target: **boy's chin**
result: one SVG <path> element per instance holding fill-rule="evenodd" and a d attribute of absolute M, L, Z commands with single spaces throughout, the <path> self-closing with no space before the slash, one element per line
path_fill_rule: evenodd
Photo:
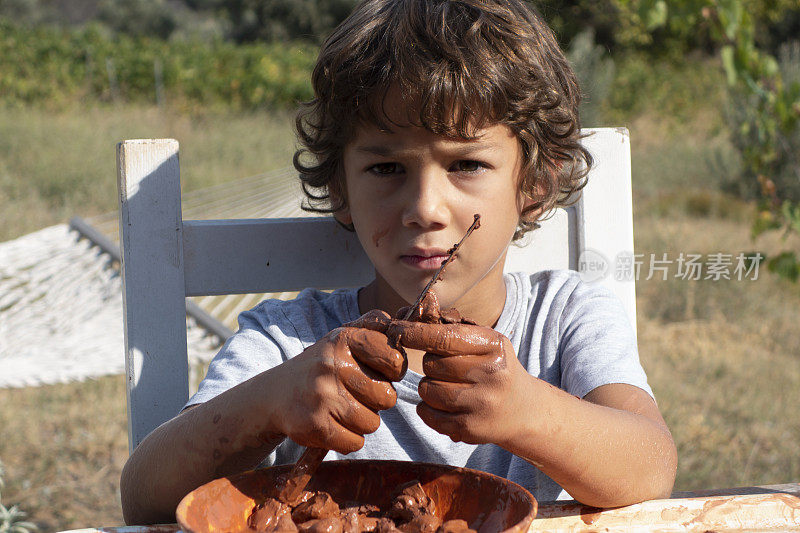
<path fill-rule="evenodd" d="M 431 292 L 435 293 L 440 309 L 447 309 L 455 307 L 456 300 L 447 290 L 443 290 L 438 286 L 442 282 L 438 282 L 431 288 Z M 424 289 L 425 285 L 419 288 L 420 289 L 407 299 L 407 306 L 413 305 Z"/>

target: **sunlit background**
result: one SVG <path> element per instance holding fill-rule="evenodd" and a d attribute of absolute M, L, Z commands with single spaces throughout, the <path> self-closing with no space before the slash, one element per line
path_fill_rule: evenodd
<path fill-rule="evenodd" d="M 123 139 L 172 137 L 180 140 L 182 184 L 200 218 L 222 197 L 236 214 L 252 207 L 241 196 L 257 180 L 266 198 L 288 178 L 294 146 L 292 110 L 310 95 L 309 77 L 320 41 L 355 5 L 354 0 L 0 0 L 0 360 L 15 358 L 29 366 L 27 375 L 7 376 L 0 391 L 0 533 L 30 521 L 44 531 L 122 524 L 118 480 L 127 452 L 124 380 L 120 374 L 122 349 L 101 361 L 80 354 L 99 353 L 106 330 L 90 321 L 109 309 L 121 332 L 121 314 L 114 263 L 64 225 L 77 215 L 113 237 L 117 202 L 114 145 Z M 800 355 L 798 263 L 800 216 L 800 9 L 796 0 L 547 0 L 536 4 L 566 49 L 583 85 L 583 126 L 623 126 L 631 130 L 635 250 L 642 264 L 637 284 L 638 333 L 641 359 L 679 450 L 678 491 L 800 481 Z M 98 269 L 74 286 L 74 295 L 99 302 L 95 311 L 64 317 L 67 300 L 57 274 Z M 234 303 L 217 300 L 205 303 L 229 324 Z M 736 270 L 737 257 L 764 257 L 745 273 Z M 692 257 L 699 270 L 688 274 L 685 261 Z M 94 266 L 79 266 L 90 255 Z"/>

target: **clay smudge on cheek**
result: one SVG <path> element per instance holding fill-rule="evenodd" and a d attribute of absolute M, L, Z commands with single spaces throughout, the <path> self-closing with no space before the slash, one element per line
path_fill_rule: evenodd
<path fill-rule="evenodd" d="M 375 247 L 378 248 L 380 245 L 380 240 L 388 234 L 389 230 L 388 228 L 384 229 L 380 229 L 375 232 L 372 236 L 372 240 Z"/>

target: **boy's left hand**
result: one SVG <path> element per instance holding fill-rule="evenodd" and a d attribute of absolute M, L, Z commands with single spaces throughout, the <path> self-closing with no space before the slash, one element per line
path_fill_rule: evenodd
<path fill-rule="evenodd" d="M 474 444 L 490 443 L 501 444 L 507 440 L 520 417 L 525 415 L 524 396 L 530 376 L 518 360 L 511 342 L 503 335 L 490 328 L 465 324 L 432 324 L 395 320 L 387 333 L 391 338 L 400 335 L 400 343 L 407 348 L 426 351 L 423 360 L 424 377 L 419 384 L 419 392 L 422 402 L 417 407 L 417 413 L 427 425 L 454 440 Z"/>

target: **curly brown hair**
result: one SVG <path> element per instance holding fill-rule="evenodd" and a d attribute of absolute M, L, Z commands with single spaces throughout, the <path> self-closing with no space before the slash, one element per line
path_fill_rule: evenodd
<path fill-rule="evenodd" d="M 524 0 L 363 0 L 323 43 L 312 77 L 315 98 L 302 104 L 295 121 L 300 147 L 292 159 L 308 199 L 303 208 L 309 211 L 334 213 L 346 207 L 342 159 L 345 146 L 350 142 L 359 123 L 370 123 L 389 130 L 383 104 L 390 87 L 396 87 L 420 114 L 411 122 L 437 134 L 474 140 L 476 131 L 493 124 L 505 124 L 516 134 L 522 149 L 521 192 L 536 201 L 524 210 L 514 240 L 530 230 L 555 207 L 568 205 L 573 194 L 584 186 L 593 157 L 581 144 L 579 112 L 580 94 L 577 79 L 550 29 Z M 542 213 L 531 221 L 531 213 Z"/>

